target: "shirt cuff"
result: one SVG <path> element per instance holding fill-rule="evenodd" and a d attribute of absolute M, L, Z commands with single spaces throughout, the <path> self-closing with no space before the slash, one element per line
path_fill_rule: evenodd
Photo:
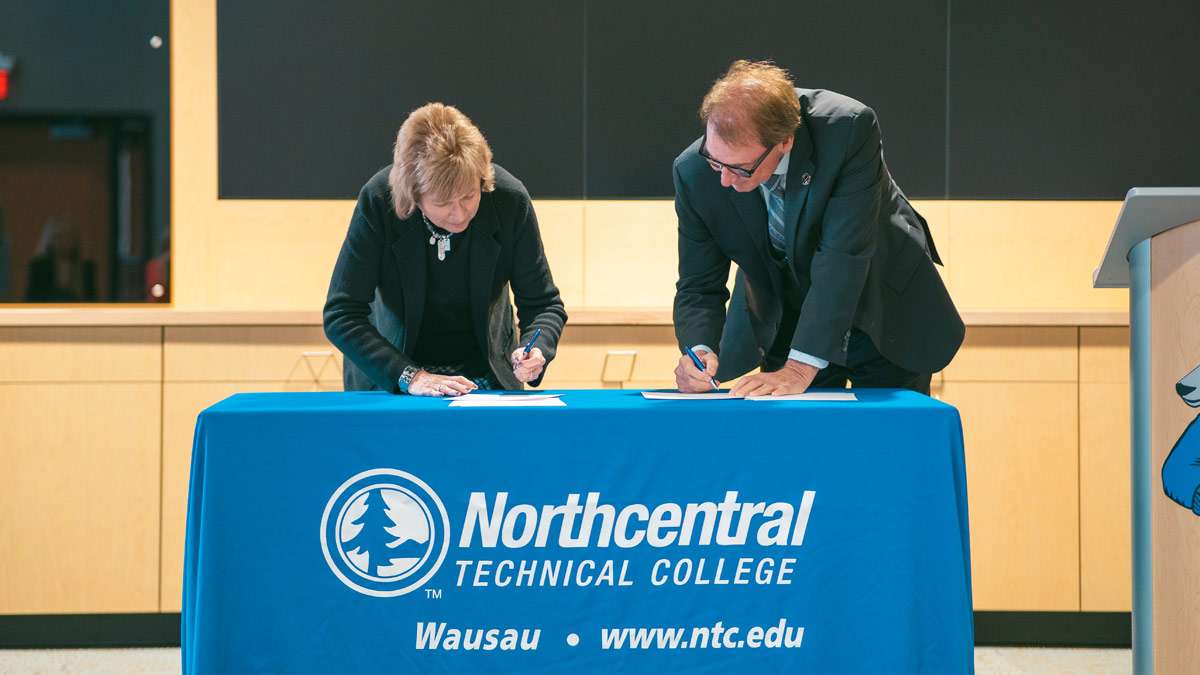
<path fill-rule="evenodd" d="M 714 353 L 712 349 L 706 345 L 702 344 L 691 347 L 694 352 L 706 351 L 704 352 Z"/>
<path fill-rule="evenodd" d="M 791 349 L 788 356 L 789 360 L 794 360 L 815 367 L 820 370 L 825 368 L 829 365 L 829 361 L 800 351 L 795 349 Z"/>

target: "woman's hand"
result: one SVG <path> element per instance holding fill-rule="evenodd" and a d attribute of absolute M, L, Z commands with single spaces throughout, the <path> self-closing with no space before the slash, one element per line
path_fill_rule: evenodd
<path fill-rule="evenodd" d="M 471 392 L 478 387 L 472 382 L 462 376 L 450 376 L 433 374 L 425 371 L 421 371 L 409 382 L 408 391 L 410 395 L 437 397 L 454 397 Z"/>
<path fill-rule="evenodd" d="M 519 381 L 526 383 L 536 380 L 541 374 L 547 361 L 539 348 L 534 347 L 527 355 L 523 348 L 519 348 L 512 353 L 511 360 L 514 375 Z"/>

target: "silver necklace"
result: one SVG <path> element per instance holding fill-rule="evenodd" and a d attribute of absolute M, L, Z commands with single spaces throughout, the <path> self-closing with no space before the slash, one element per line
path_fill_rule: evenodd
<path fill-rule="evenodd" d="M 442 234 L 428 219 L 423 212 L 422 215 L 423 220 L 430 234 L 429 243 L 431 246 L 436 244 L 437 248 L 437 257 L 439 261 L 444 261 L 447 253 L 451 250 L 451 239 L 452 233 L 448 233 Z"/>

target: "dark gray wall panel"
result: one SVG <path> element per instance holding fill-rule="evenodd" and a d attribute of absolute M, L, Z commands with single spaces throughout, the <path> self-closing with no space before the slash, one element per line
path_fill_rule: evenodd
<path fill-rule="evenodd" d="M 670 197 L 669 161 L 701 131 L 695 112 L 707 87 L 734 58 L 771 58 L 792 71 L 799 86 L 834 88 L 874 107 L 881 117 L 887 161 L 901 186 L 913 197 L 1024 199 L 1120 198 L 1131 185 L 1200 184 L 1194 153 L 1200 145 L 1193 114 L 1200 105 L 1193 41 L 1200 28 L 1200 3 L 1157 0 L 1139 7 L 1069 0 L 1059 3 L 968 3 L 961 0 L 850 0 L 845 3 L 709 2 L 549 2 L 477 3 L 461 0 L 429 6 L 372 0 L 339 3 L 219 2 L 220 188 L 221 197 L 284 198 L 350 197 L 375 168 L 389 161 L 394 131 L 409 110 L 431 99 L 456 103 L 472 116 L 492 141 L 499 162 L 514 170 L 538 197 Z"/>
<path fill-rule="evenodd" d="M 169 216 L 169 0 L 115 0 L 93 3 L 65 0 L 5 3 L 0 14 L 0 52 L 18 59 L 11 77 L 9 99 L 0 102 L 0 115 L 8 113 L 21 115 L 144 116 L 152 126 L 153 220 L 156 228 L 167 228 Z M 157 35 L 165 41 L 160 49 L 150 47 L 150 37 Z"/>
<path fill-rule="evenodd" d="M 942 197 L 944 189 L 945 141 L 945 0 L 813 2 L 791 3 L 757 0 L 734 3 L 722 2 L 612 0 L 588 3 L 588 197 L 671 196 L 670 164 L 674 157 L 703 131 L 696 115 L 702 98 L 713 81 L 737 58 L 770 59 L 789 70 L 798 86 L 831 89 L 865 102 L 879 113 L 887 162 L 901 187 L 914 197 Z"/>
<path fill-rule="evenodd" d="M 168 25 L 168 0 L 116 0 L 100 3 L 73 2 L 66 0 L 40 0 L 36 2 L 6 3 L 0 19 L 0 51 L 17 58 L 9 100 L 0 102 L 0 110 L 55 112 L 109 113 L 152 112 L 165 109 L 168 71 L 167 49 L 153 49 L 148 42 L 152 34 L 165 38 Z"/>
<path fill-rule="evenodd" d="M 432 100 L 456 105 L 475 121 L 491 143 L 497 162 L 514 172 L 537 197 L 578 196 L 582 190 L 582 4 L 549 0 L 491 3 L 456 0 L 432 3 L 356 0 L 346 2 L 222 1 L 218 3 L 220 196 L 224 198 L 350 198 L 379 167 L 390 162 L 395 132 L 410 110 Z"/>
<path fill-rule="evenodd" d="M 1131 186 L 1200 185 L 1200 126 L 1195 123 L 1200 106 L 1200 80 L 1196 40 L 1200 32 L 1200 1 L 1154 0 L 1138 3 L 1084 0 L 1014 0 L 1006 2 L 954 2 L 951 14 L 951 121 L 950 196 L 956 198 L 1035 199 L 1120 199 Z"/>

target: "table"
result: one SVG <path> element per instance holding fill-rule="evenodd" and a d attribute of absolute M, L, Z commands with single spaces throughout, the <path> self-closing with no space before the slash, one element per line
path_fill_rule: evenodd
<path fill-rule="evenodd" d="M 856 402 L 647 401 L 634 390 L 562 391 L 566 407 L 456 408 L 441 400 L 370 392 L 240 394 L 204 410 L 196 426 L 188 511 L 182 626 L 183 672 L 422 672 L 636 672 L 971 673 L 974 668 L 967 500 L 960 419 L 955 408 L 908 391 L 858 389 Z"/>

